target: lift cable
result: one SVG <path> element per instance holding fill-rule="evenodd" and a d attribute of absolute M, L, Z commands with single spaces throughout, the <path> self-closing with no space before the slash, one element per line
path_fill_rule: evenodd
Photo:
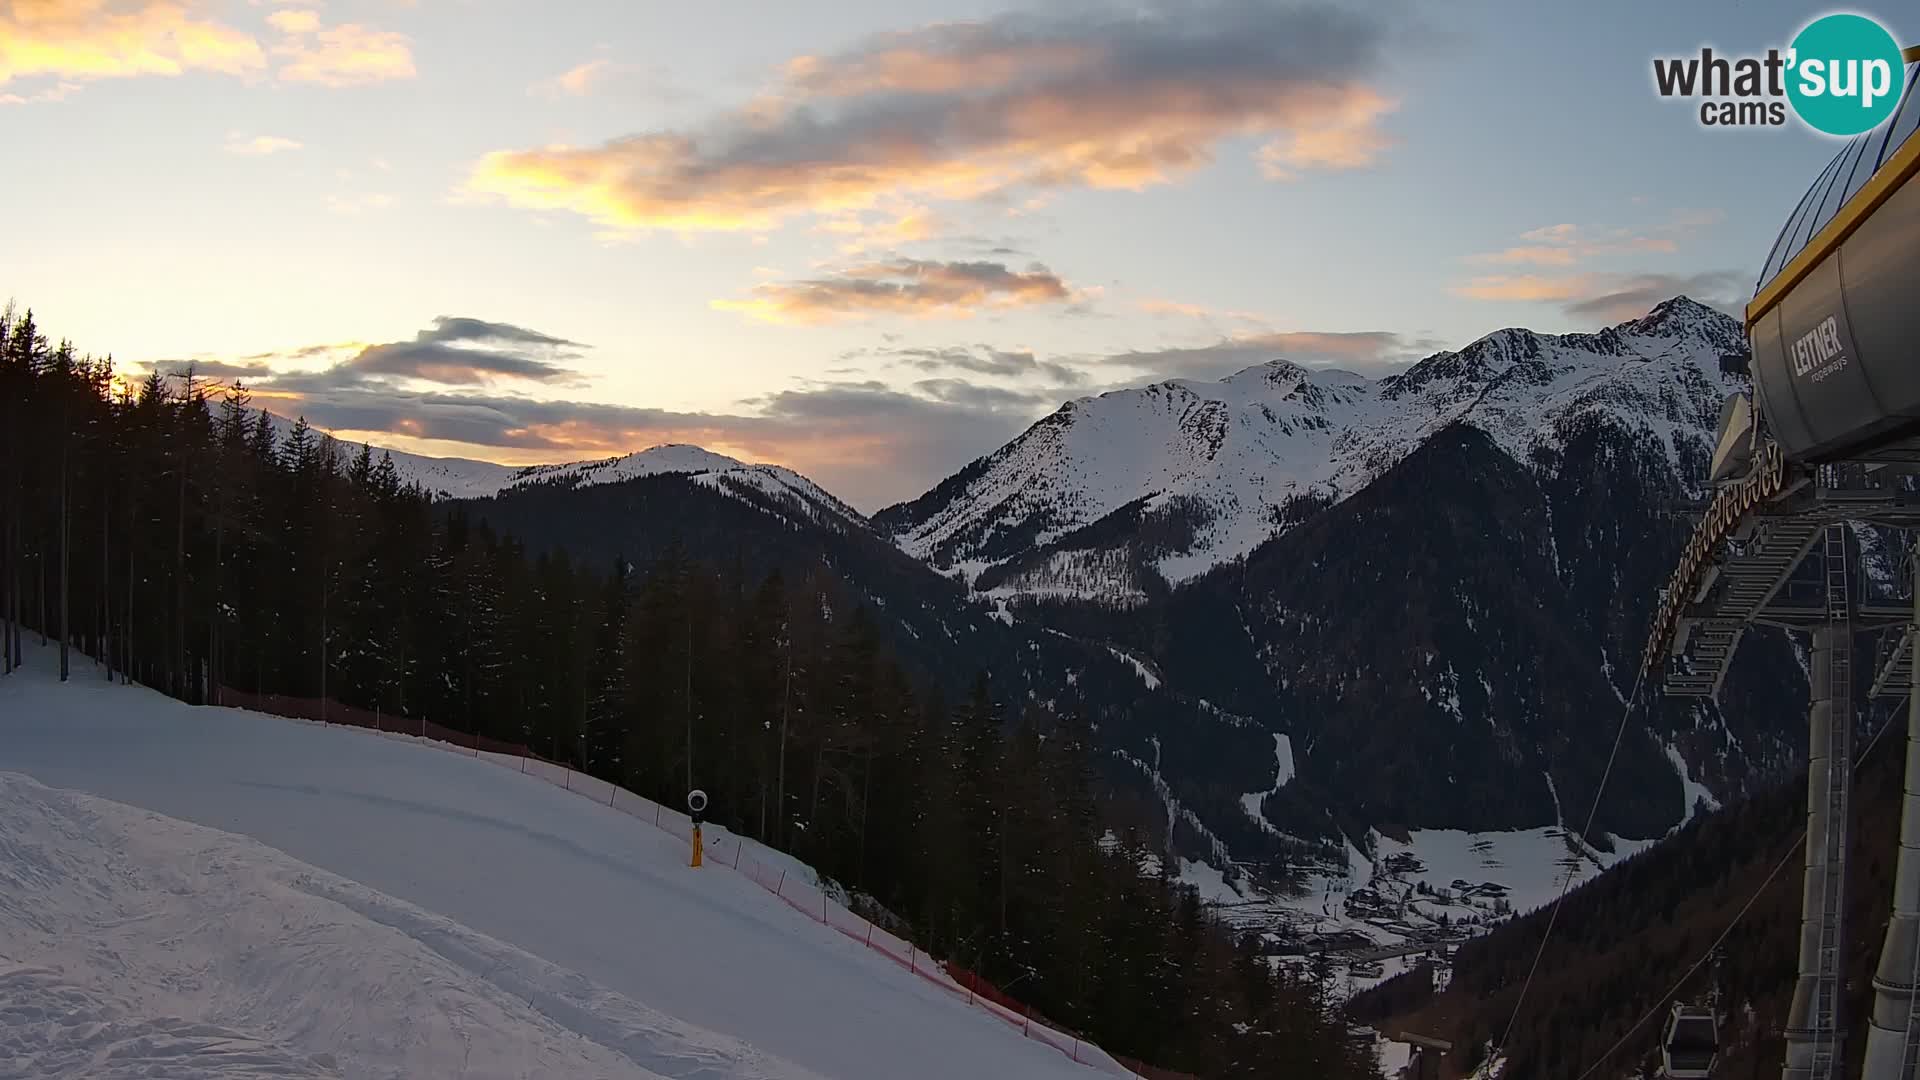
<path fill-rule="evenodd" d="M 1783 869 L 1799 851 L 1808 831 L 1803 824 L 1795 839 L 1764 879 L 1708 948 L 1656 1002 L 1654 1006 L 1644 1014 L 1586 1070 L 1579 1074 L 1576 1080 L 1586 1080 L 1599 1070 L 1611 1056 L 1627 1043 L 1643 1024 L 1660 1012 L 1724 942 Z M 1881 722 L 1868 742 L 1855 759 L 1853 771 L 1858 772 L 1874 746 L 1891 726 L 1894 712 L 1902 706 L 1895 706 Z"/>
<path fill-rule="evenodd" d="M 1643 658 L 1631 692 L 1625 697 L 1623 711 L 1609 754 L 1582 830 L 1574 839 L 1576 844 L 1584 844 L 1591 831 L 1634 708 L 1646 679 L 1649 663 Z M 1513 1011 L 1497 1045 L 1496 1051 L 1504 1048 L 1520 1013 L 1554 930 L 1561 904 L 1570 890 L 1574 878 L 1581 864 L 1577 857 L 1570 864 L 1558 895 L 1553 903 L 1541 942 L 1524 981 Z"/>

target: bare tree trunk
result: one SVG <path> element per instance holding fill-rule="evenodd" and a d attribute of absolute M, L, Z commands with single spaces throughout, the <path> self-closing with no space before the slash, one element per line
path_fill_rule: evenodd
<path fill-rule="evenodd" d="M 60 482 L 60 568 L 59 572 L 60 678 L 63 683 L 70 678 L 70 576 L 69 451 L 70 434 L 63 431 Z"/>
<path fill-rule="evenodd" d="M 127 559 L 127 601 L 123 615 L 123 637 L 125 648 L 122 657 L 123 682 L 132 683 L 134 676 L 135 652 L 134 640 L 136 585 L 137 580 L 136 555 L 138 547 L 133 529 L 130 528 Z M 137 525 L 130 507 L 129 521 Z"/>
<path fill-rule="evenodd" d="M 4 519 L 0 519 L 0 673 L 11 673 L 14 667 L 11 637 L 12 615 L 12 594 L 13 562 L 11 552 L 11 541 L 14 513 L 9 501 L 8 512 Z M 8 497 L 12 494 L 9 488 Z"/>
<path fill-rule="evenodd" d="M 220 645 L 218 630 L 221 620 L 222 592 L 222 569 L 224 522 L 224 506 L 216 516 L 215 543 L 215 556 L 212 569 L 213 581 L 211 610 L 209 614 L 207 655 L 208 675 L 208 691 L 210 696 L 221 682 Z"/>
<path fill-rule="evenodd" d="M 110 545 L 110 515 L 111 509 L 110 488 L 103 484 L 102 502 L 100 601 L 100 636 L 102 657 L 105 661 L 107 679 L 111 684 L 115 668 L 115 645 L 113 641 L 111 610 Z"/>
<path fill-rule="evenodd" d="M 785 781 L 791 693 L 792 669 L 791 639 L 789 635 L 786 645 L 786 673 L 784 682 L 775 803 L 777 843 L 784 848 L 787 815 L 785 801 Z"/>
<path fill-rule="evenodd" d="M 173 670 L 170 679 L 175 695 L 184 700 L 188 697 L 188 676 L 186 668 L 185 613 L 185 572 L 184 567 L 186 463 L 183 444 L 176 462 L 177 484 L 176 529 L 176 545 L 174 571 L 174 606 L 173 635 L 170 663 Z M 187 390 L 191 395 L 191 379 Z"/>

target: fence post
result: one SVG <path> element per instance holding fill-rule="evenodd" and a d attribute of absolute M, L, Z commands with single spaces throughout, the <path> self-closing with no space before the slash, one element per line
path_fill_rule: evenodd
<path fill-rule="evenodd" d="M 742 851 L 744 846 L 744 839 L 736 836 L 736 858 L 733 865 L 736 870 L 738 869 Z"/>
<path fill-rule="evenodd" d="M 1077 1054 L 1080 1043 L 1078 1036 L 1075 1036 L 1074 1043 L 1071 1055 L 1071 1060 L 1078 1064 L 1078 1058 Z"/>
<path fill-rule="evenodd" d="M 830 901 L 828 896 L 822 887 L 823 911 L 823 916 L 822 920 L 824 924 L 831 926 L 829 905 Z"/>
<path fill-rule="evenodd" d="M 910 942 L 909 947 L 909 960 L 910 972 L 917 972 L 915 951 L 916 952 L 915 948 Z"/>
<path fill-rule="evenodd" d="M 572 769 L 564 769 L 563 790 L 571 791 L 570 782 Z"/>
<path fill-rule="evenodd" d="M 1031 1021 L 1031 1013 L 1030 1006 L 1023 1005 L 1022 1009 L 1025 1016 L 1025 1023 L 1023 1027 L 1023 1034 L 1030 1037 Z"/>
<path fill-rule="evenodd" d="M 656 818 L 654 824 L 657 829 L 659 826 L 662 809 L 662 804 L 656 804 Z"/>
<path fill-rule="evenodd" d="M 776 896 L 782 895 L 782 890 L 784 886 L 784 879 L 786 875 L 786 871 L 783 869 L 775 891 Z"/>
<path fill-rule="evenodd" d="M 874 929 L 874 925 L 869 920 L 868 925 L 869 928 L 866 937 L 866 946 L 871 949 L 872 947 L 872 937 Z"/>

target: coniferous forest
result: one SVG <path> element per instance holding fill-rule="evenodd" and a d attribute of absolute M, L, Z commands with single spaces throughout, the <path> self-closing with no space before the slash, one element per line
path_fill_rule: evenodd
<path fill-rule="evenodd" d="M 1141 840 L 1113 835 L 1085 722 L 996 699 L 992 672 L 979 672 L 964 700 L 945 700 L 891 657 L 858 593 L 823 570 L 807 579 L 759 578 L 675 546 L 645 564 L 578 565 L 560 551 L 535 551 L 404 483 L 390 459 L 298 424 L 276 424 L 241 387 L 153 375 L 132 384 L 11 308 L 0 316 L 0 613 L 5 671 L 22 663 L 28 637 L 57 645 L 62 678 L 136 682 L 194 704 L 209 703 L 216 688 L 320 698 L 528 745 L 536 752 L 675 806 L 691 785 L 710 793 L 709 819 L 793 853 L 906 923 L 919 946 L 969 968 L 1113 1052 L 1206 1077 L 1362 1077 L 1377 1073 L 1322 986 L 1276 970 L 1206 913 L 1195 894 L 1157 873 Z"/>

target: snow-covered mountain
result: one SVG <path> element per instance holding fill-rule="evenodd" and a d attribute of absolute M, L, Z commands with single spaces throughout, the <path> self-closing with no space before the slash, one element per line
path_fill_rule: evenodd
<path fill-rule="evenodd" d="M 684 475 L 701 487 L 773 507 L 817 525 L 838 528 L 865 521 L 864 516 L 799 473 L 781 466 L 747 463 L 688 444 L 666 444 L 626 455 L 560 465 L 537 465 L 519 469 L 508 482 L 488 492 L 474 492 L 469 495 L 489 495 L 541 485 L 584 487 L 617 483 L 649 476 Z"/>
<path fill-rule="evenodd" d="M 919 499 L 881 511 L 874 519 L 907 551 L 945 570 L 959 570 L 982 591 L 1138 602 L 1160 586 L 1187 581 L 1225 561 L 1240 558 L 1296 521 L 1365 487 L 1436 433 L 1458 422 L 1478 427 L 1520 463 L 1558 446 L 1583 419 L 1602 412 L 1640 431 L 1678 464 L 1697 452 L 1735 378 L 1721 371 L 1721 356 L 1746 349 L 1738 323 L 1690 299 L 1677 296 L 1637 319 L 1590 334 L 1550 335 L 1504 328 L 1455 351 L 1436 353 L 1402 373 L 1378 381 L 1340 370 L 1311 370 L 1280 358 L 1213 382 L 1175 380 L 1068 402 L 1012 442 L 975 462 Z"/>
<path fill-rule="evenodd" d="M 375 454 L 389 454 L 403 483 L 415 485 L 440 499 L 475 499 L 546 485 L 572 488 L 611 484 L 649 476 L 682 475 L 700 486 L 829 527 L 865 522 L 864 516 L 805 477 L 782 466 L 748 463 L 689 444 L 663 444 L 624 455 L 568 463 L 513 466 L 478 460 L 419 455 L 374 445 Z M 282 438 L 293 429 L 294 421 L 270 413 L 275 429 Z"/>

